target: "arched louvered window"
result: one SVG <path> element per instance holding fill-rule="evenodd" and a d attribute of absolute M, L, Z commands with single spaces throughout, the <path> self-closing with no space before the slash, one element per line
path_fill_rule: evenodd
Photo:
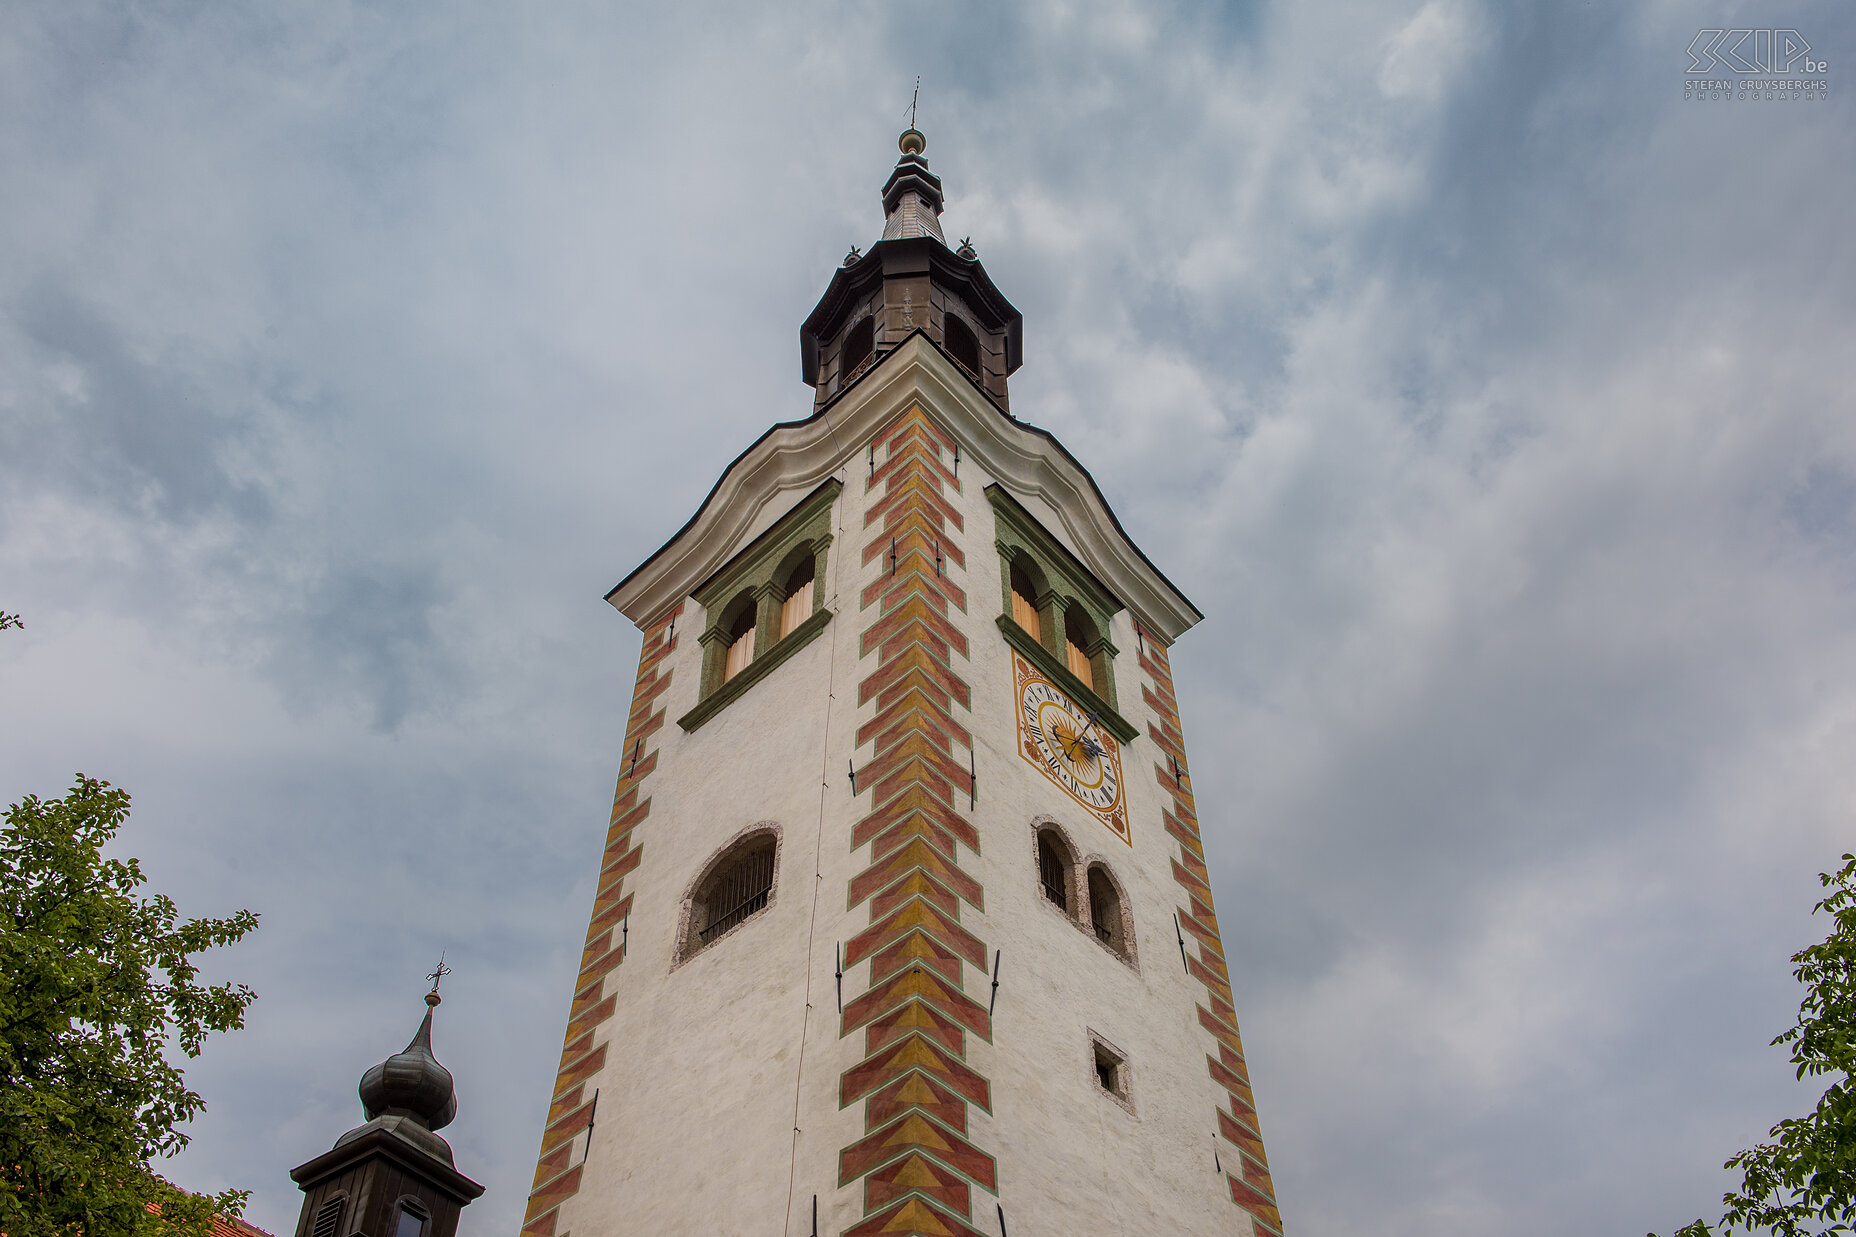
<path fill-rule="evenodd" d="M 819 486 L 754 539 L 691 595 L 702 612 L 700 681 L 696 706 L 677 721 L 686 732 L 694 732 L 823 631 L 833 615 L 818 585 L 829 579 L 828 553 L 835 500 L 844 486 L 834 477 Z"/>
<path fill-rule="evenodd" d="M 1125 959 L 1132 960 L 1127 917 L 1121 893 L 1107 869 L 1102 864 L 1091 864 L 1087 874 L 1090 924 L 1097 939 Z"/>
<path fill-rule="evenodd" d="M 959 318 L 949 313 L 945 320 L 944 333 L 945 344 L 948 354 L 958 363 L 978 382 L 982 374 L 979 344 L 974 332 Z"/>
<path fill-rule="evenodd" d="M 808 552 L 782 584 L 781 638 L 787 635 L 813 614 L 816 570 L 814 557 Z"/>
<path fill-rule="evenodd" d="M 845 337 L 840 356 L 839 371 L 843 381 L 848 382 L 855 376 L 859 368 L 870 359 L 874 348 L 874 319 L 866 316 L 850 328 Z"/>
<path fill-rule="evenodd" d="M 430 1217 L 423 1208 L 410 1199 L 402 1199 L 399 1205 L 395 1237 L 424 1237 Z"/>
<path fill-rule="evenodd" d="M 1022 563 L 1015 561 L 1011 564 L 1009 575 L 1012 605 L 1012 618 L 1017 625 L 1035 640 L 1041 640 L 1040 621 L 1036 603 L 1040 590 L 1037 583 Z"/>
<path fill-rule="evenodd" d="M 1079 679 L 1094 691 L 1097 687 L 1090 651 L 1099 643 L 1095 625 L 1080 605 L 1072 604 L 1064 611 L 1066 667 Z"/>
<path fill-rule="evenodd" d="M 729 638 L 723 672 L 723 681 L 730 679 L 747 667 L 753 661 L 755 640 L 756 610 L 751 598 L 729 628 Z"/>
<path fill-rule="evenodd" d="M 713 861 L 697 883 L 690 898 L 682 956 L 688 958 L 769 906 L 772 897 L 779 837 L 771 828 L 760 828 L 739 839 Z"/>
<path fill-rule="evenodd" d="M 1125 606 L 1048 530 L 996 482 L 984 488 L 995 514 L 995 541 L 1001 557 L 1002 619 L 998 624 L 1005 641 L 1123 743 L 1134 741 L 1142 732 L 1118 712 L 1113 662 L 1117 651 L 1110 637 Z M 1127 636 L 1132 645 L 1143 626 L 1136 617 Z"/>
<path fill-rule="evenodd" d="M 338 1237 L 344 1202 L 343 1196 L 338 1195 L 327 1200 L 318 1208 L 311 1223 L 309 1237 Z"/>
<path fill-rule="evenodd" d="M 1070 906 L 1069 894 L 1071 861 L 1068 848 L 1053 830 L 1043 830 L 1037 836 L 1037 851 L 1040 883 L 1045 898 L 1067 914 Z"/>

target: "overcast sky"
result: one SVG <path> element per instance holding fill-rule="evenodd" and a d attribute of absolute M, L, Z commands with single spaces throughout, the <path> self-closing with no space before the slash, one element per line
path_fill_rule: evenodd
<path fill-rule="evenodd" d="M 1797 1009 L 1787 956 L 1823 934 L 1815 875 L 1856 844 L 1856 274 L 1850 5 L 1356 3 L 703 6 L 285 3 L 252 6 L 0 0 L 0 606 L 28 624 L 0 638 L 0 797 L 59 794 L 80 770 L 133 792 L 123 846 L 189 914 L 260 910 L 263 928 L 211 966 L 258 989 L 246 1031 L 216 1039 L 187 1075 L 209 1104 L 172 1176 L 193 1189 L 252 1188 L 251 1220 L 288 1234 L 301 1198 L 285 1174 L 361 1119 L 355 1081 L 417 1026 L 424 972 L 449 951 L 436 1051 L 459 1078 L 458 1165 L 490 1188 L 464 1215 L 467 1237 L 514 1233 L 531 1175 L 615 774 L 639 637 L 600 596 L 688 517 L 725 464 L 770 423 L 806 415 L 796 330 L 849 245 L 872 242 L 915 76 L 950 238 L 968 235 L 1026 325 L 1012 406 L 1088 464 L 1133 537 L 1208 615 L 1174 655 L 1225 937 L 1284 1219 L 1296 1235 L 1642 1233 L 1718 1212 L 1723 1160 L 1814 1100 L 1769 1041 Z M 1830 101 L 1683 100 L 1686 50 L 1701 27 L 1794 27 L 1829 64 Z"/>

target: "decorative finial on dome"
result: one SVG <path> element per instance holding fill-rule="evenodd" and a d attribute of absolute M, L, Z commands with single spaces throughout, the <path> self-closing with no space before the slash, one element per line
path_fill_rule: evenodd
<path fill-rule="evenodd" d="M 885 216 L 884 241 L 915 237 L 929 237 L 946 244 L 938 219 L 943 207 L 943 194 L 940 178 L 932 173 L 923 152 L 926 145 L 925 136 L 912 123 L 897 140 L 901 155 L 883 190 Z"/>
<path fill-rule="evenodd" d="M 433 1014 L 441 999 L 437 991 L 438 981 L 449 972 L 442 962 L 432 975 L 434 987 L 425 997 L 428 1010 L 415 1036 L 405 1049 L 366 1071 L 357 1089 L 369 1122 L 384 1115 L 407 1118 L 430 1131 L 441 1129 L 455 1118 L 457 1107 L 452 1074 L 434 1058 L 431 1042 Z"/>
<path fill-rule="evenodd" d="M 432 981 L 432 989 L 426 994 L 425 1001 L 428 1007 L 435 1007 L 442 1002 L 439 992 L 440 983 L 444 977 L 452 973 L 452 969 L 445 965 L 445 952 L 441 950 L 441 959 L 433 972 L 425 977 Z"/>
<path fill-rule="evenodd" d="M 970 236 L 961 239 L 955 254 L 962 259 L 970 261 L 977 258 L 977 252 L 972 244 Z"/>

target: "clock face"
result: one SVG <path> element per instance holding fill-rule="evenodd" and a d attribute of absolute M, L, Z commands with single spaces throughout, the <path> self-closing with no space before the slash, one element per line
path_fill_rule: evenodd
<path fill-rule="evenodd" d="M 1125 809 L 1119 742 L 1085 711 L 1039 673 L 1021 654 L 1012 652 L 1017 703 L 1017 722 L 1020 754 L 1127 843 L 1132 845 Z"/>

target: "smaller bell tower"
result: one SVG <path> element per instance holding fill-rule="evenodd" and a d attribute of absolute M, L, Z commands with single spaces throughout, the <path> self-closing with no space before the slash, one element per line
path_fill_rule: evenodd
<path fill-rule="evenodd" d="M 456 1170 L 450 1145 L 435 1132 L 455 1119 L 457 1108 L 452 1075 L 433 1056 L 431 1042 L 433 1012 L 441 1002 L 436 983 L 425 999 L 428 1010 L 415 1036 L 403 1051 L 367 1069 L 358 1087 L 367 1122 L 341 1136 L 331 1150 L 293 1169 L 290 1175 L 306 1195 L 294 1237 L 455 1237 L 461 1210 L 483 1193 L 484 1187 Z"/>
<path fill-rule="evenodd" d="M 882 237 L 866 253 L 853 247 L 800 331 L 803 380 L 815 389 L 814 411 L 823 409 L 917 331 L 923 332 L 1001 412 L 1009 409 L 1007 378 L 1022 365 L 1022 317 L 991 282 L 969 240 L 949 249 L 939 219 L 944 203 L 941 178 L 928 169 L 925 137 L 912 127 L 899 137 L 901 156 L 883 188 L 885 223 Z"/>

